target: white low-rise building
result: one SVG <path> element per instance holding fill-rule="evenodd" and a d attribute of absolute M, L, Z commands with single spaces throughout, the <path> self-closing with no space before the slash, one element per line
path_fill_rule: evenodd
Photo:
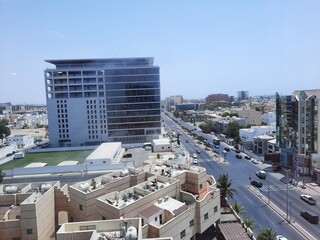
<path fill-rule="evenodd" d="M 6 138 L 9 143 L 14 143 L 16 144 L 18 148 L 26 148 L 30 147 L 34 145 L 34 137 L 30 135 L 11 135 L 13 136 L 9 136 Z"/>
<path fill-rule="evenodd" d="M 253 141 L 255 137 L 268 134 L 274 134 L 276 131 L 276 127 L 274 126 L 253 126 L 255 127 L 248 128 L 244 128 L 239 130 L 239 134 L 243 142 Z"/>
<path fill-rule="evenodd" d="M 89 164 L 110 164 L 113 162 L 118 162 L 118 161 L 122 156 L 124 151 L 122 147 L 121 142 L 112 142 L 108 143 L 104 143 L 102 144 L 86 158 L 86 163 Z"/>
<path fill-rule="evenodd" d="M 153 140 L 152 145 L 153 152 L 170 152 L 172 151 L 172 147 L 169 139 L 167 138 L 163 138 L 161 139 L 157 139 Z"/>

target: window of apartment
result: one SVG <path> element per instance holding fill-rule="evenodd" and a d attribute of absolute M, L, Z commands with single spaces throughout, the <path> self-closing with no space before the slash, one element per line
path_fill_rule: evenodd
<path fill-rule="evenodd" d="M 192 219 L 189 223 L 189 227 L 193 227 L 194 225 L 194 219 Z"/>
<path fill-rule="evenodd" d="M 200 183 L 200 189 L 204 188 L 203 187 L 202 183 L 201 185 Z"/>
<path fill-rule="evenodd" d="M 217 212 L 218 211 L 218 207 L 216 205 L 214 208 L 214 212 Z"/>
<path fill-rule="evenodd" d="M 79 205 L 79 209 L 82 211 L 83 211 L 83 207 L 80 203 Z"/>
<path fill-rule="evenodd" d="M 184 239 L 186 236 L 186 232 L 184 229 L 181 233 L 180 231 L 180 239 Z"/>
<path fill-rule="evenodd" d="M 106 163 L 106 161 L 103 161 L 103 163 Z"/>
<path fill-rule="evenodd" d="M 155 222 L 157 222 L 158 218 L 156 216 L 155 218 Z"/>
<path fill-rule="evenodd" d="M 102 220 L 106 220 L 106 217 L 102 216 Z"/>
<path fill-rule="evenodd" d="M 21 215 L 16 215 L 16 219 L 21 219 Z"/>
<path fill-rule="evenodd" d="M 207 220 L 208 218 L 208 214 L 207 212 L 204 216 L 204 220 Z"/>
<path fill-rule="evenodd" d="M 31 229 L 27 229 L 27 235 L 29 235 L 33 234 L 33 230 Z"/>

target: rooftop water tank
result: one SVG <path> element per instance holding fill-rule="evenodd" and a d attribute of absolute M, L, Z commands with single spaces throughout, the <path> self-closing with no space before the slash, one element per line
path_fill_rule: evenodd
<path fill-rule="evenodd" d="M 123 177 L 128 175 L 129 174 L 129 170 L 127 169 L 123 169 L 125 170 L 120 171 L 120 177 Z"/>
<path fill-rule="evenodd" d="M 163 165 L 163 161 L 161 160 L 156 160 L 156 165 L 158 166 L 162 166 Z"/>
<path fill-rule="evenodd" d="M 137 229 L 135 227 L 131 226 L 127 229 L 127 232 L 125 238 L 127 240 L 136 240 L 138 238 L 137 233 Z"/>
<path fill-rule="evenodd" d="M 84 184 L 80 184 L 80 189 L 83 191 L 88 190 L 90 187 L 89 183 L 82 183 Z"/>
<path fill-rule="evenodd" d="M 48 191 L 52 186 L 52 185 L 48 183 L 49 184 L 42 184 L 41 186 L 41 190 L 46 191 Z"/>
<path fill-rule="evenodd" d="M 5 188 L 5 192 L 10 194 L 18 192 L 17 191 L 17 186 L 8 186 Z"/>

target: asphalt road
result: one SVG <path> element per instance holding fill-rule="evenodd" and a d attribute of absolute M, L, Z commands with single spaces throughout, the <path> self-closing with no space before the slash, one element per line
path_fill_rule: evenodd
<path fill-rule="evenodd" d="M 195 147 L 195 143 L 193 139 L 182 130 L 181 142 L 191 154 L 198 150 L 202 153 L 198 154 L 198 164 L 206 168 L 208 173 L 214 176 L 216 181 L 221 174 L 228 174 L 229 178 L 233 181 L 233 188 L 237 189 L 238 193 L 231 201 L 231 203 L 238 201 L 244 206 L 246 213 L 240 216 L 242 219 L 251 218 L 255 224 L 254 233 L 256 237 L 263 228 L 271 228 L 278 234 L 284 235 L 289 239 L 293 239 L 298 240 L 307 238 L 298 232 L 288 223 L 287 219 L 298 224 L 317 239 L 319 235 L 319 225 L 315 225 L 308 222 L 300 216 L 300 211 L 308 211 L 316 213 L 320 216 L 320 207 L 309 205 L 300 199 L 300 193 L 296 187 L 282 183 L 287 179 L 284 173 L 273 172 L 271 168 L 263 169 L 268 172 L 267 179 L 261 180 L 256 176 L 256 172 L 261 170 L 261 164 L 255 165 L 250 161 L 243 158 L 238 160 L 235 156 L 237 154 L 231 151 L 226 154 L 227 163 L 214 161 L 210 155 L 199 146 Z M 252 193 L 249 189 L 250 182 L 249 177 L 253 180 L 257 180 L 262 182 L 263 186 L 258 195 Z M 169 128 L 175 129 L 179 128 L 175 123 L 166 116 L 164 116 L 165 122 Z M 262 201 L 260 195 L 264 195 L 267 200 L 270 196 L 270 201 L 280 209 L 280 211 L 270 208 L 268 202 Z M 218 150 L 222 157 L 225 144 L 221 143 Z M 210 135 L 201 133 L 200 135 L 210 140 Z M 184 142 L 187 139 L 189 143 Z"/>

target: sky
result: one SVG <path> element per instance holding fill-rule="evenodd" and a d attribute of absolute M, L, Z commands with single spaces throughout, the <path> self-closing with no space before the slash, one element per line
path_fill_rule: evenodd
<path fill-rule="evenodd" d="M 44 70 L 54 66 L 44 61 L 48 59 L 61 59 L 147 57 L 154 57 L 154 64 L 160 67 L 161 98 L 181 94 L 185 99 L 202 98 L 214 93 L 223 93 L 235 96 L 238 91 L 249 91 L 250 96 L 274 94 L 278 92 L 283 95 L 291 94 L 295 90 L 320 88 L 320 1 L 316 0 L 201 0 L 153 0 L 21 0 L 0 0 L 0 102 L 10 102 L 14 104 L 46 104 Z"/>

